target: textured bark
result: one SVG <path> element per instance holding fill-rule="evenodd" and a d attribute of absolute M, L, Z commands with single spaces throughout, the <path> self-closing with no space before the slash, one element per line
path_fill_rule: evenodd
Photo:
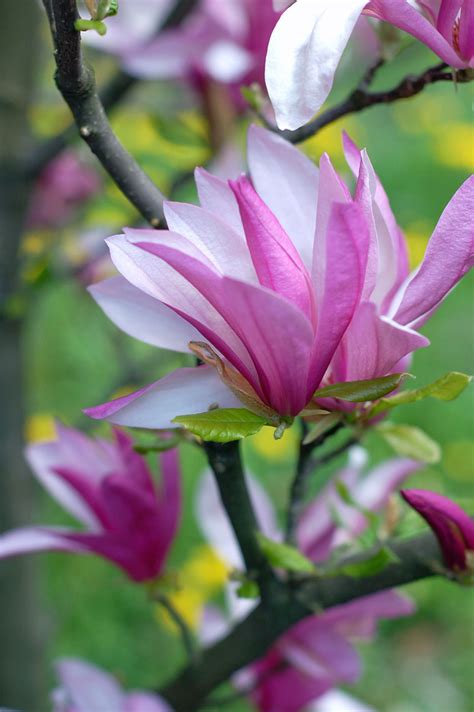
<path fill-rule="evenodd" d="M 17 288 L 18 270 L 18 252 L 30 184 L 23 171 L 22 159 L 28 149 L 27 111 L 30 103 L 37 60 L 36 54 L 40 17 L 36 0 L 22 0 L 20 9 L 17 3 L 10 0 L 0 0 L 0 65 L 2 69 L 0 77 L 0 351 L 1 358 L 0 385 L 2 404 L 0 411 L 0 532 L 31 520 L 31 503 L 30 480 L 23 457 L 23 398 L 21 336 L 21 320 L 8 315 L 12 296 Z M 43 677 L 41 668 L 40 623 L 37 607 L 34 565 L 29 557 L 1 563 L 0 570 L 0 704 L 29 712 L 38 712 L 43 699 L 41 686 Z"/>

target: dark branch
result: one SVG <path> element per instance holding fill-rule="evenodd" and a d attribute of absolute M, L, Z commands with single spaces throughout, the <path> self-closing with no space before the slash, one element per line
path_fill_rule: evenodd
<path fill-rule="evenodd" d="M 325 111 L 309 123 L 294 131 L 276 131 L 292 143 L 298 143 L 308 139 L 318 133 L 321 129 L 346 115 L 359 112 L 375 105 L 388 104 L 403 99 L 407 99 L 415 96 L 425 89 L 429 85 L 440 82 L 452 82 L 465 83 L 473 80 L 471 70 L 459 70 L 454 75 L 451 70 L 447 71 L 447 64 L 441 63 L 418 75 L 406 77 L 395 87 L 390 90 L 375 92 L 367 92 L 367 87 L 381 64 L 374 65 L 356 90 L 352 92 L 348 98 L 339 104 Z"/>
<path fill-rule="evenodd" d="M 442 557 L 434 535 L 427 533 L 410 539 L 394 542 L 390 545 L 398 560 L 376 575 L 358 579 L 342 576 L 306 579 L 280 586 L 271 599 L 261 603 L 249 616 L 232 630 L 227 637 L 202 652 L 198 662 L 185 668 L 162 692 L 176 712 L 194 712 L 213 690 L 228 679 L 235 672 L 262 656 L 279 636 L 297 622 L 318 610 L 330 608 L 358 598 L 434 575 L 442 566 Z M 370 558 L 374 552 L 370 551 L 340 563 L 352 563 Z"/>
<path fill-rule="evenodd" d="M 50 10 L 48 15 L 52 20 L 51 27 L 55 49 L 56 71 L 56 84 L 72 112 L 80 135 L 84 139 L 105 169 L 124 194 L 141 214 L 154 226 L 158 225 L 163 216 L 163 195 L 118 140 L 110 126 L 96 88 L 94 73 L 84 62 L 81 50 L 80 33 L 76 31 L 74 25 L 78 15 L 75 0 L 50 0 Z"/>
<path fill-rule="evenodd" d="M 77 129 L 75 124 L 70 124 L 65 130 L 39 146 L 27 165 L 26 170 L 30 177 L 36 178 L 45 166 L 70 144 L 77 136 Z M 130 75 L 120 69 L 99 92 L 100 101 L 107 115 L 119 104 L 128 93 L 139 81 L 138 77 Z M 197 5 L 197 0 L 177 0 L 168 17 L 157 28 L 155 36 L 161 32 L 175 27 L 185 20 Z M 52 19 L 51 0 L 43 0 L 51 25 Z"/>
<path fill-rule="evenodd" d="M 235 534 L 248 572 L 254 578 L 260 580 L 267 578 L 273 579 L 272 572 L 257 543 L 256 534 L 259 528 L 250 498 L 243 471 L 238 441 L 223 444 L 210 442 L 205 444 L 205 450 L 216 480 L 222 502 Z"/>
<path fill-rule="evenodd" d="M 195 659 L 196 653 L 194 639 L 192 634 L 186 622 L 179 612 L 171 602 L 164 594 L 154 593 L 153 598 L 155 600 L 159 603 L 168 614 L 177 628 L 182 639 L 183 645 L 189 660 L 191 662 Z"/>
<path fill-rule="evenodd" d="M 331 437 L 344 427 L 342 422 L 338 422 L 313 442 L 305 444 L 301 443 L 295 476 L 291 485 L 287 515 L 286 536 L 287 543 L 294 543 L 294 539 L 297 522 L 302 511 L 307 493 L 309 476 L 318 467 L 328 463 L 347 450 L 355 441 L 351 439 L 335 450 L 319 458 L 314 457 L 314 452 L 326 442 Z"/>

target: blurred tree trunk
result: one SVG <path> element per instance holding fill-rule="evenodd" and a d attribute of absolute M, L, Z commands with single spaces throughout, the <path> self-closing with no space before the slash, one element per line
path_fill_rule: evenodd
<path fill-rule="evenodd" d="M 0 412 L 0 532 L 30 521 L 32 513 L 31 482 L 23 457 L 23 383 L 21 341 L 21 319 L 8 316 L 8 307 L 18 285 L 18 250 L 23 229 L 25 212 L 31 185 L 22 168 L 22 160 L 29 148 L 28 111 L 32 98 L 38 58 L 37 50 L 41 17 L 37 0 L 0 0 L 0 317 L 0 390 L 2 401 Z M 33 559 L 21 558 L 0 563 L 0 704 L 27 712 L 36 712 L 43 709 L 40 630 Z"/>

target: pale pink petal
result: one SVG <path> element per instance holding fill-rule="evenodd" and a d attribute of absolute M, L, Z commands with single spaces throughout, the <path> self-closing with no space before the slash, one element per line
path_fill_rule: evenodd
<path fill-rule="evenodd" d="M 325 611 L 323 615 L 325 625 L 335 627 L 342 635 L 362 639 L 370 640 L 376 633 L 378 619 L 390 619 L 412 615 L 415 609 L 413 601 L 407 597 L 400 594 L 393 590 L 389 590 L 365 596 L 345 604 L 339 605 Z"/>
<path fill-rule="evenodd" d="M 219 271 L 224 274 L 252 282 L 256 282 L 255 272 L 245 241 L 240 233 L 236 232 L 225 223 L 225 214 L 221 218 L 217 217 L 211 212 L 194 205 L 170 202 L 166 202 L 164 208 L 167 224 L 171 230 L 184 236 L 199 248 Z"/>
<path fill-rule="evenodd" d="M 256 192 L 247 178 L 243 176 L 237 181 L 230 181 L 230 185 L 237 199 L 246 237 L 248 247 L 260 284 L 283 296 L 300 308 L 310 320 L 314 317 L 314 297 L 309 275 L 295 247 L 273 213 Z"/>
<path fill-rule="evenodd" d="M 266 83 L 270 98 L 274 107 L 279 128 L 284 129 L 295 129 L 308 121 L 322 105 L 330 92 L 337 66 L 354 27 L 367 0 L 299 0 L 283 13 L 274 30 L 269 43 L 266 64 Z"/>
<path fill-rule="evenodd" d="M 196 368 L 186 368 L 177 370 L 136 392 L 84 411 L 90 417 L 97 419 L 106 419 L 114 423 L 131 427 L 139 427 L 157 429 L 176 428 L 178 426 L 170 421 L 178 415 L 184 415 L 208 411 L 209 407 L 238 408 L 243 405 L 223 383 L 219 378 L 214 368 L 203 366 Z"/>
<path fill-rule="evenodd" d="M 167 703 L 164 699 L 150 693 L 137 691 L 127 694 L 125 702 L 124 712 L 173 712 L 172 708 Z"/>
<path fill-rule="evenodd" d="M 162 348 L 185 353 L 189 353 L 189 342 L 202 339 L 200 333 L 181 317 L 172 310 L 153 297 L 138 289 L 120 275 L 93 285 L 87 289 L 111 321 L 129 335 L 145 343 Z"/>
<path fill-rule="evenodd" d="M 474 176 L 471 176 L 458 190 L 446 207 L 429 242 L 423 262 L 406 286 L 402 287 L 394 302 L 398 305 L 393 319 L 402 324 L 417 327 L 424 323 L 426 317 L 444 298 L 473 264 L 474 254 Z"/>
<path fill-rule="evenodd" d="M 170 30 L 160 34 L 159 38 L 145 44 L 137 45 L 127 52 L 123 59 L 123 65 L 126 72 L 134 76 L 144 79 L 171 79 L 186 78 L 191 72 L 198 55 L 200 48 L 191 42 L 186 33 L 181 30 Z M 205 44 L 201 42 L 201 48 L 204 49 Z"/>
<path fill-rule="evenodd" d="M 87 548 L 79 543 L 72 540 L 68 536 L 74 533 L 69 529 L 34 527 L 25 527 L 8 532 L 4 534 L 0 535 L 0 558 L 6 558 L 19 555 L 39 552 L 52 551 L 60 551 L 76 553 L 87 553 Z"/>
<path fill-rule="evenodd" d="M 402 358 L 418 349 L 429 345 L 429 340 L 425 337 L 413 330 L 378 314 L 376 305 L 370 302 L 365 302 L 359 306 L 335 356 L 332 365 L 335 381 L 346 381 L 371 379 L 388 375 Z"/>
<path fill-rule="evenodd" d="M 112 675 L 87 662 L 72 658 L 65 658 L 58 661 L 55 666 L 60 683 L 71 703 L 74 712 L 122 712 L 126 712 L 125 703 L 125 696 L 118 683 Z"/>
<path fill-rule="evenodd" d="M 220 609 L 215 606 L 209 605 L 204 608 L 199 625 L 198 634 L 199 639 L 202 645 L 208 646 L 212 645 L 225 636 L 229 632 L 230 626 L 229 622 Z"/>
<path fill-rule="evenodd" d="M 376 712 L 375 708 L 370 707 L 353 697 L 339 690 L 331 690 L 323 695 L 323 696 L 307 708 L 307 712 Z"/>
<path fill-rule="evenodd" d="M 202 207 L 216 216 L 225 219 L 226 223 L 237 233 L 244 236 L 243 228 L 237 203 L 234 195 L 228 184 L 228 182 L 211 174 L 202 168 L 196 168 L 195 173 L 195 179 L 199 200 Z"/>
<path fill-rule="evenodd" d="M 311 267 L 314 237 L 316 224 L 316 213 L 318 190 L 319 172 L 313 162 L 291 144 L 273 132 L 256 126 L 251 126 L 248 133 L 248 162 L 253 183 L 258 193 L 277 218 L 297 249 L 303 262 L 307 267 Z"/>

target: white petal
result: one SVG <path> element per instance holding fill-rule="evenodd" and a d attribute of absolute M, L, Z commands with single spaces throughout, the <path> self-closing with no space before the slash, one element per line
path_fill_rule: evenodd
<path fill-rule="evenodd" d="M 269 42 L 266 64 L 266 82 L 269 95 L 275 110 L 278 126 L 282 129 L 295 129 L 310 120 L 326 99 L 331 89 L 336 69 L 354 27 L 367 0 L 297 0 L 297 2 L 286 10 L 276 25 Z"/>

